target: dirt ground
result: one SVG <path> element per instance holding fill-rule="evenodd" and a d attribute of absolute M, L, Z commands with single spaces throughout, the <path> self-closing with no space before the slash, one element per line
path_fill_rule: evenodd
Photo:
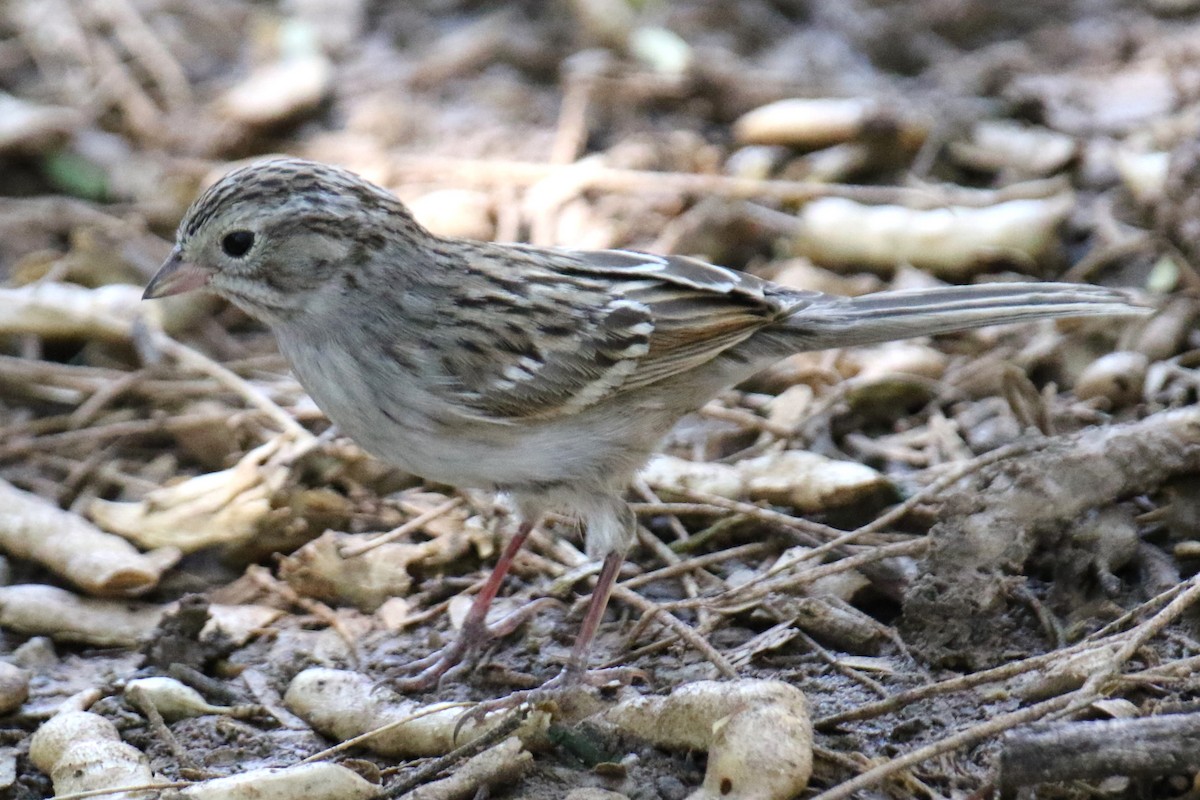
<path fill-rule="evenodd" d="M 339 766 L 280 789 L 278 797 L 393 797 L 440 779 L 412 797 L 589 798 L 1200 797 L 1200 634 L 1193 605 L 1200 595 L 1200 373 L 1200 4 L 1189 0 L 993 3 L 976 0 L 560 0 L 553 2 L 6 0 L 0 3 L 0 760 L 0 797 L 21 799 L 140 784 L 154 787 L 124 796 L 238 797 L 247 790 L 205 781 L 298 763 L 357 734 L 430 711 L 429 703 L 491 701 L 551 679 L 566 659 L 594 574 L 572 519 L 549 519 L 517 561 L 497 606 L 503 614 L 542 600 L 533 618 L 434 690 L 403 698 L 388 679 L 450 639 L 512 526 L 503 499 L 421 482 L 372 459 L 330 426 L 292 378 L 269 333 L 236 309 L 206 296 L 139 302 L 197 192 L 240 161 L 282 152 L 343 165 L 394 191 L 437 234 L 692 255 L 798 287 L 847 294 L 931 284 L 1049 278 L 1130 288 L 1158 310 L 1151 317 L 1036 323 L 788 358 L 682 421 L 629 495 L 642 527 L 597 640 L 596 665 L 636 667 L 646 681 L 535 707 L 513 740 L 508 727 L 457 753 L 457 709 L 321 758 Z"/>

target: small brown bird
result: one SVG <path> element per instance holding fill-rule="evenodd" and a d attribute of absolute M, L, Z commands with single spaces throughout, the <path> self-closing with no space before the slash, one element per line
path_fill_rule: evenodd
<path fill-rule="evenodd" d="M 158 298 L 202 288 L 224 297 L 270 327 L 303 386 L 332 421 L 370 453 L 413 474 L 444 484 L 492 489 L 510 495 L 520 511 L 520 526 L 473 605 L 456 642 L 418 663 L 401 688 L 429 687 L 479 643 L 517 626 L 520 614 L 490 631 L 484 617 L 515 554 L 539 518 L 551 508 L 576 515 L 585 524 L 587 553 L 604 562 L 562 681 L 585 675 L 588 653 L 621 563 L 635 536 L 636 519 L 621 494 L 675 422 L 717 394 L 794 352 L 865 344 L 1039 318 L 1144 313 L 1124 293 L 1094 286 L 1053 283 L 1007 283 L 880 293 L 852 298 L 795 290 L 698 260 L 625 251 L 584 252 L 439 237 L 422 228 L 395 196 L 345 170 L 296 158 L 260 162 L 230 173 L 202 194 L 183 217 L 172 254 L 146 288 L 144 298 Z"/>

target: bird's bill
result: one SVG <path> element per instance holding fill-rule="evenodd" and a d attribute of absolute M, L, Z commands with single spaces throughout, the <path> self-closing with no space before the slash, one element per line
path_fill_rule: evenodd
<path fill-rule="evenodd" d="M 150 280 L 143 294 L 143 299 L 153 299 L 177 295 L 205 287 L 213 275 L 209 270 L 183 260 L 178 251 L 173 251 L 169 257 Z"/>

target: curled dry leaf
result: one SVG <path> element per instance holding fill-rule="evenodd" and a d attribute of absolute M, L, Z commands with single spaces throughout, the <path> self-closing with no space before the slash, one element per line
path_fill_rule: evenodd
<path fill-rule="evenodd" d="M 328 531 L 281 561 L 279 575 L 298 592 L 306 596 L 332 602 L 350 602 L 363 611 L 373 612 L 391 597 L 403 597 L 409 593 L 412 583 L 408 568 L 414 564 L 434 565 L 448 563 L 464 555 L 470 547 L 471 540 L 468 536 L 447 533 L 421 543 L 399 542 L 385 543 L 359 555 L 344 557 L 341 551 L 346 544 L 361 541 L 361 536 L 332 531 Z M 462 518 L 460 514 L 457 518 L 461 532 Z"/>
<path fill-rule="evenodd" d="M 741 680 L 731 682 L 703 681 L 682 685 L 666 696 L 634 696 L 601 713 L 600 719 L 624 732 L 668 748 L 708 750 L 708 764 L 702 788 L 690 795 L 691 800 L 786 800 L 805 790 L 812 770 L 812 730 L 806 698 L 801 691 L 782 681 Z"/>
<path fill-rule="evenodd" d="M 696 490 L 732 499 L 749 498 L 787 506 L 810 513 L 843 506 L 894 491 L 892 485 L 884 475 L 858 462 L 840 461 L 806 451 L 782 451 L 744 460 L 733 465 L 694 462 L 668 455 L 655 456 L 643 471 L 643 477 L 651 487 L 663 491 Z"/>
<path fill-rule="evenodd" d="M 219 637 L 225 642 L 234 646 L 243 645 L 284 614 L 282 610 L 265 605 L 247 604 L 228 605 L 212 603 L 207 606 L 209 618 L 201 632 L 200 637 L 203 642 L 211 641 Z"/>
<path fill-rule="evenodd" d="M 988 264 L 1003 260 L 1039 264 L 1057 244 L 1057 229 L 1075 204 L 1072 195 L 1062 194 L 1045 198 L 1013 200 L 984 207 L 944 207 L 922 210 L 893 205 L 865 205 L 845 198 L 829 197 L 812 201 L 803 208 L 797 250 L 818 263 L 833 267 L 856 267 L 888 272 L 905 263 L 948 279 L 966 279 Z"/>
<path fill-rule="evenodd" d="M 129 339 L 135 321 L 141 319 L 156 326 L 162 321 L 162 309 L 152 304 L 141 303 L 143 289 L 131 285 L 113 284 L 92 289 L 73 284 L 47 281 L 16 288 L 0 288 L 0 335 L 31 334 L 46 338 L 71 338 L 125 341 Z"/>
<path fill-rule="evenodd" d="M 148 759 L 141 751 L 122 741 L 116 727 L 104 717 L 87 711 L 64 711 L 50 718 L 35 731 L 30 742 L 30 759 L 37 768 L 51 777 L 56 795 L 60 795 L 149 784 L 154 780 Z M 153 796 L 149 791 L 121 795 L 136 800 Z"/>
<path fill-rule="evenodd" d="M 287 707 L 317 730 L 337 741 L 343 741 L 410 717 L 416 718 L 371 737 L 363 745 L 383 756 L 406 758 L 441 755 L 485 733 L 501 721 L 503 713 L 488 714 L 481 722 L 468 721 L 454 734 L 462 715 L 471 710 L 445 703 L 422 705 L 379 688 L 377 683 L 367 676 L 356 672 L 312 667 L 300 673 L 291 682 L 284 698 Z M 515 733 L 523 739 L 544 733 L 549 723 L 549 714 L 535 711 Z"/>
<path fill-rule="evenodd" d="M 238 545 L 253 538 L 272 508 L 272 499 L 284 486 L 289 476 L 292 454 L 290 437 L 282 435 L 249 452 L 233 468 L 197 476 L 176 484 L 151 491 L 139 502 L 92 501 L 88 514 L 101 526 L 147 548 L 174 546 L 187 553 L 216 545 Z"/>
<path fill-rule="evenodd" d="M 166 610 L 165 606 L 79 597 L 66 590 L 42 584 L 23 584 L 0 587 L 0 627 L 26 635 L 45 635 L 56 641 L 78 642 L 100 647 L 134 647 L 154 631 Z"/>
<path fill-rule="evenodd" d="M 137 596 L 155 587 L 164 572 L 178 561 L 181 552 L 168 546 L 143 555 L 122 538 L 103 532 L 78 515 L 61 509 L 44 499 L 0 480 L 0 548 L 9 555 L 34 561 L 73 583 L 88 594 L 106 597 Z"/>

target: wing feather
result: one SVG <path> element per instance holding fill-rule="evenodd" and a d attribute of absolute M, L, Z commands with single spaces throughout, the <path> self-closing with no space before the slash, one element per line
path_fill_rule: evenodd
<path fill-rule="evenodd" d="M 506 276 L 495 273 L 498 254 L 484 244 L 465 261 L 467 275 L 458 292 L 486 299 L 488 327 L 455 326 L 456 345 L 441 364 L 446 384 L 456 404 L 473 417 L 511 422 L 568 414 L 698 367 L 805 304 L 808 293 L 782 293 L 777 287 L 746 274 L 683 257 L 666 257 L 623 251 L 574 252 L 524 247 L 504 251 L 508 261 L 524 257 Z"/>

